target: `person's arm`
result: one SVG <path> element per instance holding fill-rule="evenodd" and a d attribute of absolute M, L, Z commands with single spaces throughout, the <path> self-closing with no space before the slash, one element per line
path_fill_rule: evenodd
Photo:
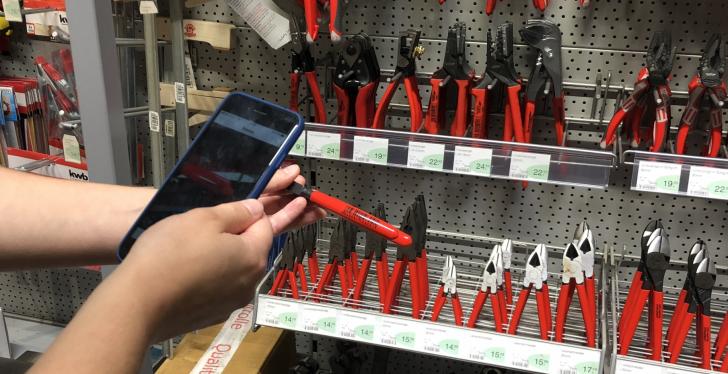
<path fill-rule="evenodd" d="M 56 266 L 73 266 L 97 264 L 109 264 L 117 262 L 115 252 L 122 238 L 154 194 L 155 189 L 68 181 L 0 168 L 0 211 L 3 218 L 0 222 L 0 271 Z"/>

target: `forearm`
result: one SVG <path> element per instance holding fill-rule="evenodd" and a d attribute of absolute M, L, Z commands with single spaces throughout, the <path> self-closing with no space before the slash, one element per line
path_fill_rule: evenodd
<path fill-rule="evenodd" d="M 93 264 L 107 264 L 115 262 L 115 250 L 122 238 L 154 193 L 153 189 L 75 182 L 17 172 L 0 168 L 0 211 L 3 218 L 0 222 L 0 271 L 21 269 L 33 267 L 70 266 Z"/>

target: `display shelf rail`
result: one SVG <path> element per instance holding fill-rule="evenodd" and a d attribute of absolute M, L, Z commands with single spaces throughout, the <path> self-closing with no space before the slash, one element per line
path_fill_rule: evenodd
<path fill-rule="evenodd" d="M 290 155 L 405 168 L 503 179 L 520 180 L 604 189 L 608 185 L 610 172 L 616 163 L 616 156 L 610 152 L 533 144 L 528 144 L 395 131 L 308 123 Z"/>
<path fill-rule="evenodd" d="M 728 159 L 703 157 L 631 150 L 626 150 L 623 155 L 624 164 L 632 166 L 632 172 L 631 189 L 633 190 L 703 198 L 728 200 Z"/>
<path fill-rule="evenodd" d="M 598 305 L 597 348 L 587 348 L 577 300 L 572 304 L 567 318 L 563 343 L 540 339 L 538 317 L 536 313 L 535 297 L 532 293 L 522 317 L 517 336 L 496 332 L 489 300 L 485 305 L 475 328 L 456 327 L 450 301 L 445 304 L 438 322 L 431 322 L 432 308 L 439 287 L 438 283 L 445 258 L 444 250 L 428 252 L 429 297 L 420 319 L 412 318 L 408 281 L 405 277 L 398 305 L 393 307 L 393 314 L 382 314 L 374 263 L 370 269 L 361 301 L 352 300 L 351 294 L 342 297 L 338 277 L 322 296 L 313 292 L 315 285 L 308 279 L 307 289 L 299 294 L 299 299 L 293 299 L 287 287 L 276 296 L 267 294 L 275 272 L 275 267 L 267 273 L 256 293 L 256 309 L 253 317 L 255 326 L 263 325 L 409 351 L 523 371 L 559 374 L 600 374 L 606 350 L 607 337 L 600 332 L 606 331 L 606 307 L 600 300 Z M 453 259 L 458 272 L 458 293 L 463 309 L 463 323 L 468 321 L 485 263 L 483 259 L 460 256 Z M 526 252 L 534 248 L 536 244 L 514 243 L 514 255 L 512 268 L 514 304 L 520 291 Z M 561 273 L 549 272 L 551 313 L 554 321 Z M 318 240 L 317 251 L 321 268 L 326 262 L 325 254 L 329 241 Z M 596 267 L 597 285 L 600 295 L 606 279 L 598 263 Z M 396 258 L 396 249 L 388 248 L 388 259 Z M 310 274 L 307 261 L 303 261 L 306 277 Z M 562 252 L 551 251 L 551 258 L 560 257 Z M 510 319 L 514 305 L 508 305 L 508 315 Z M 363 248 L 358 247 L 359 258 L 363 258 Z M 507 331 L 509 321 L 503 325 L 503 331 Z M 389 260 L 390 273 L 394 263 Z M 553 339 L 553 330 L 548 336 Z"/>

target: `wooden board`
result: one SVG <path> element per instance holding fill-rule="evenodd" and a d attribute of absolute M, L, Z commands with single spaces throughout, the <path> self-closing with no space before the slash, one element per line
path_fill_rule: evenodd
<path fill-rule="evenodd" d="M 232 30 L 237 26 L 230 24 L 196 20 L 191 20 L 185 19 L 183 22 L 183 27 L 186 40 L 198 41 L 210 44 L 213 48 L 223 50 L 230 50 L 231 46 Z M 171 40 L 171 28 L 169 18 L 163 17 L 157 17 L 157 25 L 159 38 L 167 41 Z"/>
<path fill-rule="evenodd" d="M 199 111 L 207 113 L 212 113 L 229 93 L 220 91 L 211 91 L 188 89 L 187 92 L 187 105 L 189 110 L 195 111 Z M 160 102 L 162 106 L 170 107 L 175 106 L 175 89 L 173 84 L 165 83 L 160 83 Z"/>

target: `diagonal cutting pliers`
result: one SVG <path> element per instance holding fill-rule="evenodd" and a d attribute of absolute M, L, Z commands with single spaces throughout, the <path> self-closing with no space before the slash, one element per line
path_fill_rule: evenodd
<path fill-rule="evenodd" d="M 512 252 L 513 244 L 511 239 L 504 239 L 501 245 L 501 252 L 503 259 L 503 276 L 505 297 L 506 305 L 509 306 L 513 304 L 512 278 L 511 273 L 511 268 Z"/>
<path fill-rule="evenodd" d="M 383 303 L 386 297 L 387 286 L 389 279 L 389 271 L 386 250 L 386 240 L 380 236 L 370 232 L 366 232 L 365 254 L 360 267 L 353 296 L 353 300 L 361 300 L 361 295 L 366 282 L 372 261 L 376 261 L 376 266 L 377 282 L 378 286 L 380 303 Z M 374 212 L 374 215 L 382 219 L 386 219 L 386 216 L 384 204 L 380 203 Z"/>
<path fill-rule="evenodd" d="M 595 279 L 594 272 L 594 251 L 596 250 L 596 246 L 593 234 L 586 221 L 582 221 L 578 226 L 574 236 L 573 241 L 582 255 L 582 262 L 585 279 L 585 283 L 588 295 L 588 299 L 591 303 L 591 309 L 594 313 L 592 316 L 594 325 L 596 326 L 596 313 L 597 309 L 596 300 L 597 300 Z"/>
<path fill-rule="evenodd" d="M 419 241 L 416 237 L 418 222 L 414 214 L 412 205 L 405 211 L 405 216 L 401 226 L 401 230 L 413 236 L 412 245 L 397 248 L 397 257 L 391 274 L 383 307 L 383 313 L 387 314 L 391 314 L 391 310 L 396 301 L 399 296 L 406 272 L 409 272 L 410 288 L 410 292 L 412 303 L 412 316 L 417 320 L 424 305 L 422 298 L 422 293 L 420 290 L 421 282 L 419 278 L 419 273 L 416 262 L 417 252 L 416 246 Z"/>
<path fill-rule="evenodd" d="M 563 338 L 565 323 L 575 289 L 576 290 L 584 323 L 587 346 L 592 347 L 596 347 L 596 326 L 592 317 L 595 312 L 591 310 L 594 301 L 589 301 L 589 293 L 586 288 L 582 253 L 573 243 L 569 243 L 563 254 L 562 282 L 557 302 L 556 321 L 554 340 L 558 342 L 562 342 Z"/>
<path fill-rule="evenodd" d="M 674 338 L 674 334 L 678 323 L 681 319 L 680 316 L 686 313 L 689 303 L 688 294 L 689 294 L 693 283 L 695 271 L 695 259 L 700 253 L 701 259 L 707 249 L 707 245 L 702 240 L 698 240 L 692 246 L 688 255 L 687 266 L 687 275 L 674 308 L 674 313 L 667 330 L 666 336 L 668 341 L 672 341 Z"/>
<path fill-rule="evenodd" d="M 278 269 L 271 288 L 268 295 L 278 295 L 279 291 L 288 283 L 288 286 L 294 299 L 299 299 L 299 293 L 296 281 L 296 246 L 298 245 L 296 235 L 293 233 L 289 233 L 281 253 L 281 259 L 278 265 Z"/>
<path fill-rule="evenodd" d="M 428 226 L 427 206 L 425 200 L 424 195 L 420 194 L 415 197 L 415 201 L 413 205 L 413 210 L 417 224 L 413 239 L 416 239 L 417 245 L 415 248 L 417 251 L 416 265 L 418 270 L 418 278 L 420 282 L 419 289 L 422 295 L 420 299 L 424 308 L 429 298 L 429 281 L 428 264 L 426 243 L 427 239 L 426 233 Z"/>
<path fill-rule="evenodd" d="M 315 224 L 311 224 L 302 228 L 303 238 L 303 245 L 308 261 L 309 277 L 311 284 L 317 284 L 319 277 L 319 264 L 316 250 L 317 244 L 317 228 Z"/>
<path fill-rule="evenodd" d="M 675 146 L 676 154 L 684 154 L 688 134 L 693 127 L 705 98 L 708 97 L 710 136 L 703 152 L 703 156 L 717 157 L 720 149 L 722 134 L 723 117 L 722 112 L 727 95 L 726 90 L 726 84 L 723 78 L 725 71 L 725 60 L 724 47 L 721 36 L 714 33 L 709 40 L 701 57 L 698 72 L 689 84 L 689 97 L 687 105 L 681 118 Z"/>
<path fill-rule="evenodd" d="M 463 316 L 462 308 L 459 297 L 457 293 L 457 271 L 453 263 L 452 256 L 448 255 L 445 259 L 442 275 L 439 283 L 440 285 L 437 295 L 435 299 L 431 319 L 435 323 L 438 319 L 441 311 L 448 298 L 450 298 L 454 315 L 455 324 L 459 326 L 463 324 L 462 320 Z"/>
<path fill-rule="evenodd" d="M 291 36 L 292 40 L 293 48 L 291 52 L 291 71 L 290 75 L 291 83 L 289 108 L 294 111 L 299 112 L 299 92 L 301 77 L 305 76 L 314 106 L 315 115 L 314 118 L 316 123 L 326 123 L 326 112 L 315 69 L 315 62 L 312 56 L 308 45 L 303 36 L 298 30 L 298 25 L 294 17 L 293 23 L 295 31 Z"/>
<path fill-rule="evenodd" d="M 338 102 L 338 110 L 337 114 L 338 124 L 344 126 L 369 127 L 373 124 L 375 109 L 375 99 L 380 77 L 380 70 L 375 52 L 370 39 L 365 33 L 359 33 L 342 43 L 339 51 L 338 60 L 334 75 L 333 86 Z"/>
<path fill-rule="evenodd" d="M 525 139 L 529 144 L 532 140 L 532 132 L 536 108 L 536 100 L 541 93 L 548 95 L 549 91 L 553 91 L 552 106 L 556 139 L 557 144 L 563 146 L 565 139 L 565 122 L 564 95 L 562 87 L 561 33 L 557 25 L 547 20 L 528 20 L 526 26 L 518 31 L 525 43 L 538 50 L 537 59 L 528 81 L 525 94 L 526 98 L 525 110 L 523 121 Z"/>
<path fill-rule="evenodd" d="M 420 29 L 414 30 L 410 29 L 399 34 L 399 42 L 397 60 L 394 75 L 386 89 L 380 101 L 376 111 L 372 128 L 379 129 L 384 129 L 384 121 L 388 107 L 400 83 L 404 82 L 406 95 L 409 103 L 411 119 L 410 132 L 418 132 L 421 125 L 423 116 L 421 99 L 419 93 L 416 75 L 416 61 L 425 52 L 419 41 L 421 33 Z"/>
<path fill-rule="evenodd" d="M 345 220 L 339 220 L 331 236 L 329 245 L 328 262 L 325 266 L 315 292 L 318 295 L 322 295 L 327 292 L 326 288 L 332 285 L 337 273 L 341 284 L 341 292 L 342 300 L 345 300 L 349 293 L 351 287 L 349 283 L 345 265 L 348 253 L 347 244 L 347 226 Z"/>
<path fill-rule="evenodd" d="M 517 333 L 519 323 L 532 289 L 535 289 L 537 311 L 539 322 L 541 340 L 549 340 L 548 335 L 551 330 L 552 324 L 551 310 L 547 280 L 548 278 L 548 257 L 545 245 L 539 244 L 529 256 L 526 263 L 525 273 L 523 281 L 523 286 L 519 294 L 517 303 L 509 324 L 508 333 L 514 335 Z"/>
<path fill-rule="evenodd" d="M 503 259 L 500 245 L 496 245 L 493 249 L 484 269 L 481 282 L 472 309 L 471 314 L 467 323 L 467 327 L 475 327 L 483 307 L 489 296 L 491 300 L 491 307 L 493 315 L 496 332 L 503 332 L 503 326 L 507 321 L 505 302 L 502 287 L 503 282 L 502 278 L 503 272 Z"/>

